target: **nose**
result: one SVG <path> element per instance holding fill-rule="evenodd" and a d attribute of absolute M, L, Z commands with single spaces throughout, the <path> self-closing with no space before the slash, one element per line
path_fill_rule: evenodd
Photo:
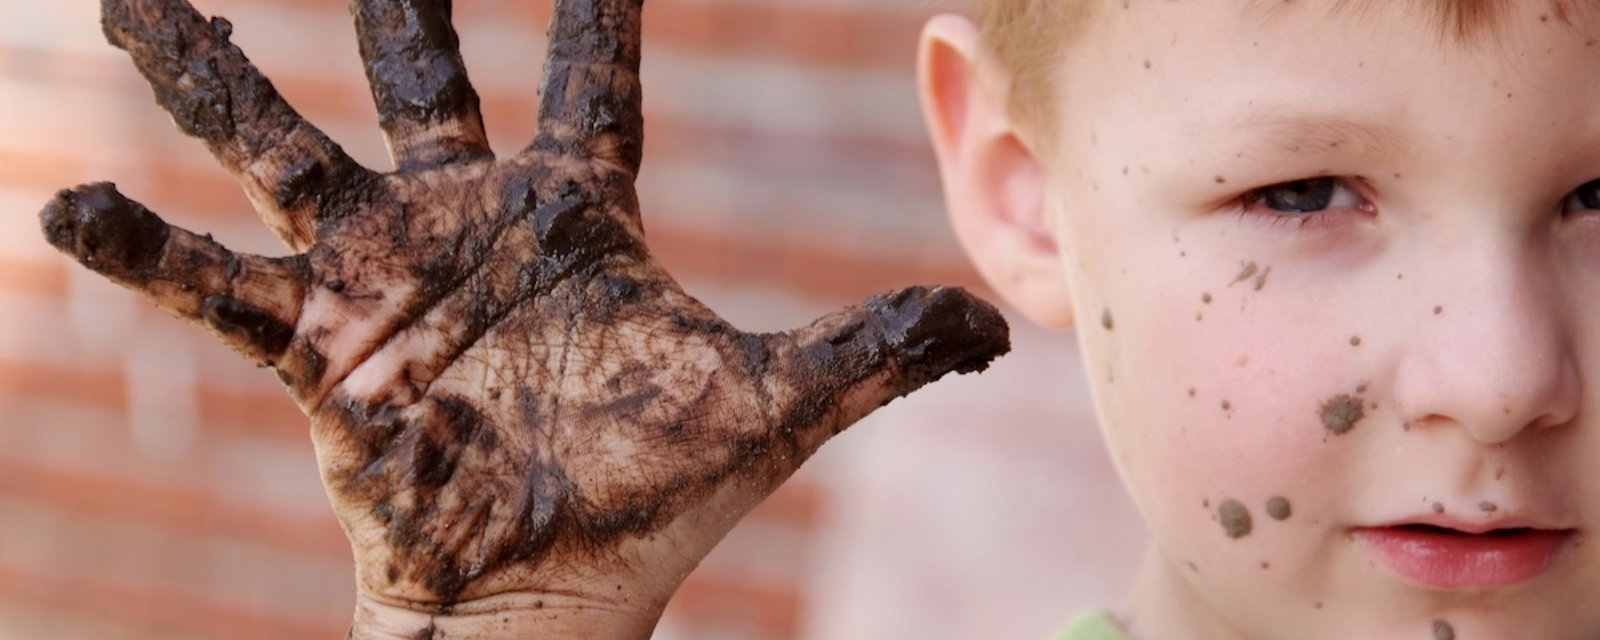
<path fill-rule="evenodd" d="M 1480 242 L 1458 247 L 1463 252 L 1434 263 L 1453 267 L 1434 269 L 1431 291 L 1442 291 L 1438 300 L 1417 305 L 1421 320 L 1412 324 L 1408 342 L 1396 373 L 1395 402 L 1410 426 L 1459 425 L 1474 439 L 1485 444 L 1504 443 L 1526 430 L 1570 423 L 1579 408 L 1582 390 L 1561 303 L 1560 284 L 1548 253 L 1533 247 L 1497 246 Z"/>

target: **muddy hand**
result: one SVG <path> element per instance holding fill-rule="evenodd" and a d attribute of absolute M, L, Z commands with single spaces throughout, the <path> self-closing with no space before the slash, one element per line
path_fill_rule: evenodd
<path fill-rule="evenodd" d="M 641 158 L 638 0 L 557 1 L 536 135 L 528 149 L 497 159 L 490 149 L 450 22 L 450 1 L 351 2 L 365 65 L 396 170 L 383 174 L 361 167 L 289 106 L 231 42 L 228 22 L 203 17 L 181 0 L 105 0 L 105 35 L 129 53 L 181 130 L 201 139 L 243 186 L 265 222 L 296 254 L 282 259 L 233 253 L 208 237 L 175 228 L 104 182 L 62 191 L 40 214 L 47 240 L 76 260 L 181 317 L 203 325 L 239 352 L 274 370 L 308 415 L 327 492 L 353 544 L 362 603 L 355 631 L 409 617 L 440 638 L 455 634 L 446 622 L 465 617 L 528 629 L 561 617 L 590 632 L 652 623 L 674 588 L 733 524 L 833 435 L 879 406 L 951 371 L 978 371 L 1007 349 L 1006 325 L 993 308 L 957 289 L 915 288 L 876 297 L 787 334 L 743 334 L 683 292 L 646 250 L 633 183 Z"/>

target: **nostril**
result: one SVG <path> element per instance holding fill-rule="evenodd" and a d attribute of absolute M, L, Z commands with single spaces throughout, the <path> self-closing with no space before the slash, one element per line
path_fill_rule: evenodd
<path fill-rule="evenodd" d="M 1546 414 L 1541 416 L 1532 423 L 1530 427 L 1537 430 L 1542 429 L 1559 426 L 1569 421 L 1563 418 L 1550 414 Z"/>

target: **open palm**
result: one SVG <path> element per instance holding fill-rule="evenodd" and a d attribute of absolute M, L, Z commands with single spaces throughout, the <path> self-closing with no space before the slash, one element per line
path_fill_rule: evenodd
<path fill-rule="evenodd" d="M 638 77 L 640 0 L 557 1 L 537 129 L 530 147 L 502 159 L 491 153 L 456 44 L 448 0 L 352 1 L 362 53 L 396 169 L 382 174 L 362 167 L 290 108 L 230 41 L 227 21 L 206 19 L 181 0 L 104 0 L 107 38 L 129 53 L 179 127 L 202 140 L 242 184 L 264 220 L 296 254 L 278 259 L 234 253 L 207 237 L 172 227 L 104 182 L 62 191 L 40 214 L 46 236 L 58 249 L 179 316 L 204 324 L 232 347 L 274 370 L 308 416 L 325 486 L 354 549 L 362 597 L 420 611 L 450 611 L 469 603 L 533 594 L 543 602 L 656 616 L 678 583 L 728 530 L 830 437 L 879 406 L 951 371 L 978 371 L 1007 348 L 1005 323 L 993 308 L 957 289 L 915 288 L 876 297 L 787 334 L 739 332 L 684 292 L 646 250 L 634 185 L 643 143 Z"/>

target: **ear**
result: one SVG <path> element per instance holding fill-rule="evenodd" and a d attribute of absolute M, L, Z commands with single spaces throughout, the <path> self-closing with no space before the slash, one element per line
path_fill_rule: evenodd
<path fill-rule="evenodd" d="M 1063 261 L 1047 216 L 1045 171 L 1038 157 L 1024 142 L 1005 108 L 1006 77 L 984 52 L 976 26 L 962 16 L 939 15 L 929 21 L 921 34 L 918 67 L 921 104 L 939 164 L 950 219 L 959 240 L 985 280 L 1010 304 L 1035 323 L 1050 328 L 1072 327 L 1073 318 Z"/>

